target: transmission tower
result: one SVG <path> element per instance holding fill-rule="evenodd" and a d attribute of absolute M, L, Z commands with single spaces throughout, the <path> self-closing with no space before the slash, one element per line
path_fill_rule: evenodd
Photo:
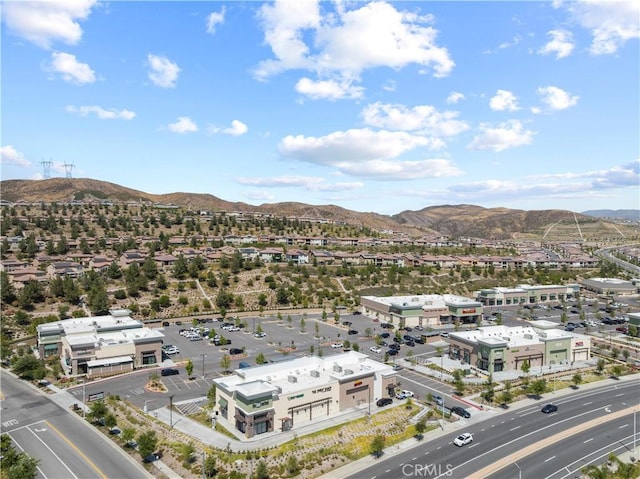
<path fill-rule="evenodd" d="M 72 178 L 72 169 L 74 168 L 74 164 L 69 164 L 65 163 L 63 166 L 65 170 L 65 174 L 66 178 Z"/>
<path fill-rule="evenodd" d="M 42 165 L 43 171 L 43 175 L 44 179 L 48 179 L 51 177 L 50 170 L 53 163 L 51 160 L 47 161 L 43 160 L 39 163 Z"/>

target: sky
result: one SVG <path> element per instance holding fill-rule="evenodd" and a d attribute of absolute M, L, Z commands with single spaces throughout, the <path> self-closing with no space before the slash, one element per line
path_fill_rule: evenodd
<path fill-rule="evenodd" d="M 1 180 L 70 176 L 102 180 L 154 194 L 181 192 L 212 194 L 224 200 L 256 205 L 292 201 L 318 205 L 334 204 L 355 211 L 391 214 L 433 206 L 463 204 L 531 210 L 564 209 L 575 211 L 640 208 L 640 1 L 628 0 L 483 2 L 439 1 L 386 2 L 293 0 L 265 2 L 49 0 L 37 2 L 3 0 L 1 7 Z"/>

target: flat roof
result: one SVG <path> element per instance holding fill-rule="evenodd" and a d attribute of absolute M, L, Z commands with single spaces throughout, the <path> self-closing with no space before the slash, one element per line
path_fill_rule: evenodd
<path fill-rule="evenodd" d="M 213 380 L 225 389 L 231 391 L 237 391 L 246 397 L 263 394 L 269 392 L 276 392 L 287 395 L 315 387 L 322 387 L 335 383 L 377 373 L 385 376 L 396 373 L 391 367 L 370 358 L 365 354 L 354 351 L 350 351 L 324 357 L 310 356 L 298 358 L 294 361 L 275 363 L 244 369 L 236 369 L 234 375 Z"/>
<path fill-rule="evenodd" d="M 551 329 L 536 328 L 534 325 L 530 326 L 519 326 L 511 327 L 502 325 L 482 327 L 474 330 L 454 332 L 449 332 L 449 337 L 453 339 L 458 339 L 494 346 L 502 344 L 511 348 L 538 344 L 544 341 L 573 338 L 590 338 L 586 335 L 565 331 L 557 328 Z"/>

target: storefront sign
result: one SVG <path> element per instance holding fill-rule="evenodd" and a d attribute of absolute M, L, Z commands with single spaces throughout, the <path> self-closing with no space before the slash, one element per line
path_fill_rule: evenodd
<path fill-rule="evenodd" d="M 319 393 L 323 393 L 331 391 L 332 387 L 333 386 L 328 386 L 326 387 L 313 390 L 312 391 L 313 394 Z"/>
<path fill-rule="evenodd" d="M 362 381 L 358 381 L 354 383 L 354 387 L 356 387 L 362 385 L 363 383 Z"/>
<path fill-rule="evenodd" d="M 474 309 L 464 309 L 462 310 L 462 314 L 471 314 L 476 313 L 476 308 L 472 308 Z"/>

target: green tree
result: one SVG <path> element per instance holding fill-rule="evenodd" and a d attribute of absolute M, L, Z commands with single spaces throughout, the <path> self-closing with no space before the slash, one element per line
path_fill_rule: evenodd
<path fill-rule="evenodd" d="M 624 369 L 623 368 L 620 364 L 616 364 L 610 368 L 610 374 L 612 378 L 616 379 L 620 377 L 623 373 Z"/>
<path fill-rule="evenodd" d="M 381 457 L 385 444 L 385 437 L 382 435 L 376 435 L 372 440 L 370 447 L 370 453 L 376 457 Z"/>
<path fill-rule="evenodd" d="M 155 430 L 151 430 L 140 433 L 137 440 L 138 446 L 138 450 L 144 462 L 147 462 L 151 455 L 155 452 L 158 442 Z"/>
<path fill-rule="evenodd" d="M 182 460 L 183 466 L 187 467 L 193 460 L 193 455 L 195 452 L 195 446 L 190 442 L 181 444 L 180 453 L 180 459 Z"/>
<path fill-rule="evenodd" d="M 188 360 L 185 366 L 185 369 L 188 377 L 191 377 L 194 367 L 193 363 L 191 359 L 188 359 Z"/>
<path fill-rule="evenodd" d="M 224 354 L 226 355 L 223 355 L 220 361 L 220 368 L 224 371 L 228 371 L 229 367 L 230 367 L 231 361 L 230 357 L 228 354 Z"/>
<path fill-rule="evenodd" d="M 10 304 L 16 300 L 16 295 L 15 290 L 9 279 L 9 275 L 3 270 L 0 274 L 0 301 L 4 304 Z"/>
<path fill-rule="evenodd" d="M 45 378 L 46 372 L 42 363 L 42 362 L 33 355 L 29 354 L 19 358 L 13 365 L 13 372 L 22 379 L 33 380 Z"/>
<path fill-rule="evenodd" d="M 265 364 L 268 362 L 266 358 L 262 352 L 261 352 L 256 356 L 255 360 L 256 364 Z"/>
<path fill-rule="evenodd" d="M 214 455 L 208 454 L 205 459 L 203 466 L 203 471 L 205 476 L 211 478 L 209 477 L 213 477 L 217 474 L 216 465 L 216 459 Z"/>
<path fill-rule="evenodd" d="M 581 374 L 579 373 L 575 373 L 572 378 L 572 382 L 573 384 L 575 389 L 577 389 L 580 384 L 582 383 L 583 379 Z"/>
<path fill-rule="evenodd" d="M 270 477 L 267 465 L 264 460 L 260 460 L 257 465 L 255 473 L 255 479 L 269 479 Z"/>
<path fill-rule="evenodd" d="M 456 394 L 460 396 L 464 395 L 465 389 L 465 384 L 463 380 L 463 374 L 461 370 L 457 369 L 453 371 L 454 386 L 456 391 Z"/>
<path fill-rule="evenodd" d="M 426 430 L 426 422 L 425 418 L 422 418 L 416 422 L 415 426 L 415 430 L 418 435 L 422 435 Z"/>
<path fill-rule="evenodd" d="M 106 415 L 108 411 L 106 404 L 103 400 L 96 400 L 91 403 L 89 412 L 88 417 L 95 422 L 100 422 Z"/>
<path fill-rule="evenodd" d="M 44 290 L 42 286 L 38 281 L 34 280 L 30 280 L 25 283 L 23 287 L 18 294 L 18 304 L 21 308 L 26 309 L 32 309 L 34 304 L 35 303 L 44 302 Z"/>
<path fill-rule="evenodd" d="M 188 264 L 183 254 L 180 254 L 174 264 L 173 269 L 173 276 L 177 279 L 184 279 L 188 272 Z"/>
<path fill-rule="evenodd" d="M 207 397 L 209 405 L 209 407 L 213 408 L 215 404 L 217 391 L 215 382 L 214 384 L 213 382 L 207 393 Z"/>
<path fill-rule="evenodd" d="M 546 393 L 547 387 L 547 383 L 545 379 L 539 379 L 532 382 L 530 388 L 531 393 L 536 397 L 540 398 L 545 391 Z"/>
<path fill-rule="evenodd" d="M 596 366 L 596 370 L 598 374 L 602 374 L 604 370 L 606 363 L 604 359 L 600 358 L 601 359 L 598 359 Z"/>
<path fill-rule="evenodd" d="M 297 459 L 295 455 L 292 454 L 288 456 L 288 457 L 285 468 L 289 476 L 289 477 L 293 477 L 299 474 L 300 472 L 300 467 Z"/>
<path fill-rule="evenodd" d="M 131 447 L 136 433 L 136 429 L 132 427 L 128 427 L 123 429 L 121 435 L 122 440 L 125 442 L 125 446 L 127 447 Z"/>
<path fill-rule="evenodd" d="M 111 412 L 108 412 L 104 417 L 104 423 L 107 428 L 112 432 L 117 425 L 117 420 L 115 415 Z"/>

